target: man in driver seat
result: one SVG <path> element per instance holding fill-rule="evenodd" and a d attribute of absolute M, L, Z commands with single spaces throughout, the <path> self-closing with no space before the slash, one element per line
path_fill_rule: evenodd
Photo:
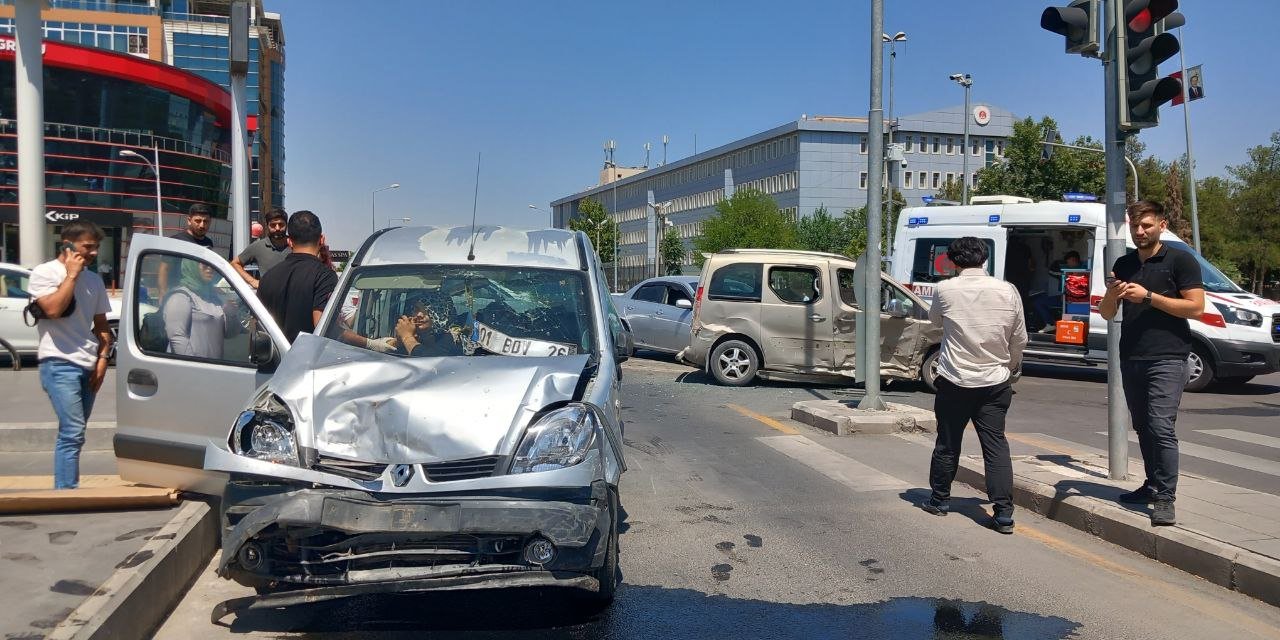
<path fill-rule="evenodd" d="M 452 299 L 437 290 L 413 295 L 406 300 L 403 314 L 395 325 L 396 345 L 396 353 L 416 357 L 435 357 L 463 355 L 463 351 L 450 331 L 449 326 L 456 314 L 456 309 Z"/>

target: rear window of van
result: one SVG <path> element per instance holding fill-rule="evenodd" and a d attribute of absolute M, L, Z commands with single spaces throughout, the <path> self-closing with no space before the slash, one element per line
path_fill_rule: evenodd
<path fill-rule="evenodd" d="M 759 302 L 761 297 L 763 274 L 763 265 L 756 263 L 727 264 L 716 270 L 712 275 L 707 295 L 709 299 L 716 300 L 743 301 Z"/>

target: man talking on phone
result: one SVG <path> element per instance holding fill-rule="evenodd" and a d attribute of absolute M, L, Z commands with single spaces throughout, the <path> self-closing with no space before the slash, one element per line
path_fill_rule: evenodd
<path fill-rule="evenodd" d="M 1160 239 L 1169 222 L 1163 205 L 1148 201 L 1136 201 L 1127 208 L 1131 236 L 1137 251 L 1116 259 L 1106 292 L 1099 304 L 1099 312 L 1108 322 L 1123 308 L 1120 344 L 1121 372 L 1125 396 L 1142 453 L 1146 478 L 1141 488 L 1119 496 L 1122 502 L 1153 505 L 1150 519 L 1153 527 L 1176 524 L 1174 503 L 1178 472 L 1178 442 L 1174 428 L 1182 394 L 1189 375 L 1188 359 L 1191 349 L 1191 332 L 1188 319 L 1201 317 L 1205 303 L 1201 268 L 1193 255 L 1164 245 Z"/>
<path fill-rule="evenodd" d="M 58 432 L 54 450 L 54 489 L 73 489 L 78 487 L 80 454 L 85 438 L 85 430 L 95 399 L 106 374 L 111 345 L 111 335 L 106 315 L 111 308 L 101 276 L 85 268 L 96 261 L 103 232 L 94 222 L 75 221 L 62 228 L 59 257 L 34 267 L 29 282 L 29 292 L 38 308 L 37 317 L 39 373 L 42 386 L 48 395 L 58 420 Z"/>

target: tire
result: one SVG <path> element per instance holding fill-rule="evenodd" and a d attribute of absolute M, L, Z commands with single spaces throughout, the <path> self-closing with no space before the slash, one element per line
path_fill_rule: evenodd
<path fill-rule="evenodd" d="M 108 362 L 110 366 L 114 366 L 116 362 L 116 356 L 118 348 L 119 340 L 118 322 L 110 322 L 109 327 L 112 339 L 112 343 L 109 354 Z"/>
<path fill-rule="evenodd" d="M 937 364 L 940 357 L 940 348 L 934 348 L 927 354 L 922 362 L 921 371 L 921 381 L 928 391 L 935 394 L 937 393 L 936 381 L 938 376 L 937 371 Z"/>
<path fill-rule="evenodd" d="M 718 383 L 722 385 L 739 387 L 749 385 L 754 379 L 759 367 L 759 359 L 753 347 L 743 341 L 735 340 L 728 340 L 718 345 L 712 351 L 708 364 L 711 373 Z"/>
<path fill-rule="evenodd" d="M 2 338 L 0 338 L 0 355 L 6 355 L 10 360 L 10 364 L 13 371 L 21 371 L 22 367 L 22 362 L 21 357 L 14 347 Z"/>
<path fill-rule="evenodd" d="M 1207 349 L 1199 345 L 1193 345 L 1192 352 L 1188 358 L 1189 378 L 1185 388 L 1186 392 L 1201 392 L 1214 382 L 1215 375 L 1212 358 Z"/>
<path fill-rule="evenodd" d="M 607 546 L 604 565 L 589 574 L 600 582 L 598 591 L 585 593 L 584 606 L 591 612 L 598 612 L 610 606 L 614 600 L 618 591 L 619 553 L 618 545 L 619 533 L 620 502 L 617 488 L 609 487 L 610 528 L 607 540 Z"/>

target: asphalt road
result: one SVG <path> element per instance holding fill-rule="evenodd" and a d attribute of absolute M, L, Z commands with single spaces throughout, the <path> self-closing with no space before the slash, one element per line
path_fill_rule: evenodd
<path fill-rule="evenodd" d="M 718 388 L 703 376 L 669 364 L 636 361 L 627 365 L 625 406 L 628 465 L 620 491 L 627 518 L 620 543 L 623 585 L 614 607 L 593 617 L 574 613 L 567 595 L 553 590 L 381 596 L 229 616 L 216 626 L 208 620 L 214 604 L 248 592 L 205 571 L 157 635 L 161 640 L 230 637 L 257 638 L 901 638 L 1280 638 L 1280 611 L 1058 524 L 1019 510 L 1017 534 L 1004 537 L 984 527 L 985 506 L 975 493 L 959 485 L 953 503 L 959 511 L 941 519 L 912 506 L 924 495 L 929 446 L 894 436 L 835 437 L 786 420 L 791 402 L 833 392 L 782 383 L 747 389 Z"/>

